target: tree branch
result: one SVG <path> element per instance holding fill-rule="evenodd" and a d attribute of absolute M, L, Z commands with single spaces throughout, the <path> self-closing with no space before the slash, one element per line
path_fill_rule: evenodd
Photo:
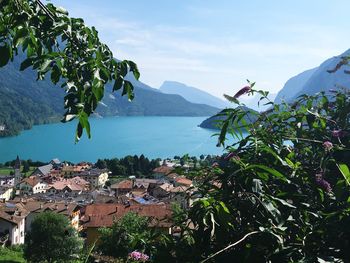
<path fill-rule="evenodd" d="M 236 242 L 215 253 L 210 256 L 199 263 L 203 263 L 206 262 L 229 249 L 230 249 L 235 246 L 242 242 L 243 241 L 248 237 L 255 234 L 260 233 L 262 232 L 260 231 L 255 231 L 251 232 L 247 234 L 242 238 Z"/>

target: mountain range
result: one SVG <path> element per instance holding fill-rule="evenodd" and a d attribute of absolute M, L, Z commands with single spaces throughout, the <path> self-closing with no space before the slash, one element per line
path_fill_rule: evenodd
<path fill-rule="evenodd" d="M 332 89 L 350 88 L 350 75 L 345 71 L 349 67 L 346 65 L 332 73 L 328 72 L 334 70 L 344 57 L 350 56 L 350 49 L 343 53 L 326 60 L 322 64 L 317 67 L 305 71 L 289 79 L 275 97 L 274 103 L 291 102 L 299 96 L 303 94 L 312 95 L 322 91 L 328 91 Z M 219 129 L 218 125 L 217 125 L 220 118 L 214 116 L 207 119 L 200 124 L 200 127 L 214 129 Z M 247 106 L 253 106 L 246 103 Z"/>
<path fill-rule="evenodd" d="M 59 87 L 52 84 L 50 80 L 36 81 L 36 73 L 30 69 L 23 71 L 19 71 L 20 63 L 24 59 L 23 55 L 18 55 L 13 62 L 0 69 L 0 126 L 6 126 L 5 130 L 0 132 L 0 136 L 6 136 L 15 135 L 24 129 L 30 129 L 32 125 L 59 121 L 64 112 L 63 105 L 65 92 Z M 210 116 L 218 112 L 220 108 L 198 103 L 193 103 L 176 94 L 166 94 L 132 78 L 129 80 L 134 84 L 135 98 L 131 103 L 124 97 L 120 96 L 120 92 L 116 92 L 112 93 L 112 83 L 106 86 L 104 98 L 96 110 L 96 114 L 100 116 L 132 116 L 136 115 L 147 116 Z"/>
<path fill-rule="evenodd" d="M 165 81 L 161 86 L 159 89 L 162 93 L 169 94 L 175 94 L 180 95 L 186 99 L 187 100 L 194 103 L 201 103 L 222 109 L 230 106 L 231 105 L 227 102 L 208 93 L 199 89 L 194 87 L 188 86 L 185 84 L 179 82 L 173 81 Z"/>
<path fill-rule="evenodd" d="M 63 99 L 65 92 L 59 87 L 54 85 L 48 80 L 36 81 L 36 73 L 30 69 L 19 71 L 19 66 L 24 57 L 20 54 L 13 62 L 0 69 L 0 126 L 6 126 L 6 131 L 0 131 L 0 136 L 5 136 L 17 134 L 24 129 L 30 129 L 32 125 L 59 121 L 63 113 Z M 165 81 L 158 90 L 154 88 L 131 77 L 129 77 L 135 88 L 135 99 L 131 102 L 120 96 L 120 92 L 112 92 L 111 84 L 107 85 L 104 97 L 97 109 L 96 114 L 100 116 L 132 116 L 136 115 L 147 116 L 212 116 L 224 108 L 229 107 L 229 103 L 197 88 L 191 87 L 175 81 Z M 333 73 L 328 72 L 336 67 L 343 57 L 350 55 L 350 49 L 341 55 L 330 58 L 317 67 L 303 72 L 289 79 L 277 95 L 275 99 L 276 104 L 285 101 L 290 102 L 303 93 L 313 95 L 317 92 L 344 87 L 350 87 L 350 76 L 343 71 L 346 66 Z M 255 110 L 264 110 L 264 108 L 257 109 L 257 97 L 243 98 L 243 102 L 249 107 Z M 213 118 L 204 123 L 201 127 L 216 128 L 211 125 Z M 270 98 L 275 96 L 271 94 Z"/>
<path fill-rule="evenodd" d="M 332 89 L 346 88 L 350 88 L 350 75 L 345 72 L 348 66 L 344 66 L 332 73 L 328 73 L 336 68 L 337 64 L 341 62 L 343 57 L 346 57 L 350 55 L 350 49 L 339 55 L 326 60 L 319 66 L 315 68 L 307 70 L 295 76 L 288 80 L 284 86 L 279 92 L 276 97 L 275 102 L 280 103 L 283 99 L 287 102 L 291 102 L 297 97 L 303 94 L 312 95 L 318 92 L 325 91 Z"/>

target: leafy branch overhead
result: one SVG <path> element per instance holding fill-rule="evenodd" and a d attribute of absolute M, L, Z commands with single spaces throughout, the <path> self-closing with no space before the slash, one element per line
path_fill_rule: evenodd
<path fill-rule="evenodd" d="M 103 98 L 105 85 L 110 81 L 114 81 L 113 92 L 122 88 L 122 95 L 126 95 L 130 101 L 134 98 L 133 85 L 125 77 L 131 72 L 137 80 L 140 75 L 137 66 L 134 62 L 126 60 L 122 61 L 117 61 L 106 44 L 101 43 L 95 28 L 86 26 L 82 18 L 70 18 L 67 11 L 50 3 L 45 5 L 38 0 L 0 0 L 0 67 L 6 66 L 17 55 L 22 52 L 28 57 L 21 63 L 20 71 L 31 67 L 37 71 L 37 79 L 41 80 L 49 77 L 54 84 L 60 84 L 65 91 L 64 103 L 65 113 L 62 122 L 67 122 L 77 118 L 76 141 L 80 139 L 85 128 L 89 139 L 91 135 L 88 118 Z"/>

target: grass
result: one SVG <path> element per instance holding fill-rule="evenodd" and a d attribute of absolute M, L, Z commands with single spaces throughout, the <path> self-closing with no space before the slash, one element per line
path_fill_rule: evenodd
<path fill-rule="evenodd" d="M 10 174 L 13 170 L 13 168 L 3 167 L 4 168 L 0 168 L 0 174 L 3 175 L 10 175 Z"/>
<path fill-rule="evenodd" d="M 23 257 L 23 251 L 19 248 L 0 248 L 0 263 L 26 263 L 26 261 Z"/>
<path fill-rule="evenodd" d="M 13 173 L 14 171 L 15 170 L 11 167 L 3 167 L 1 168 L 0 169 L 0 175 L 10 175 L 12 171 Z M 35 167 L 30 167 L 28 172 L 24 173 L 24 176 L 27 177 L 32 174 L 32 172 L 37 168 Z M 21 172 L 23 169 L 23 165 L 20 170 Z"/>

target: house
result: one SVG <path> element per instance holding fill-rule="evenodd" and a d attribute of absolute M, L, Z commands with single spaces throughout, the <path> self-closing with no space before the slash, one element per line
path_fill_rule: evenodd
<path fill-rule="evenodd" d="M 89 191 L 89 182 L 88 182 L 83 179 L 79 177 L 75 177 L 70 179 L 66 179 L 60 178 L 48 184 L 47 192 L 51 193 L 52 194 L 62 193 L 73 192 L 80 194 L 85 191 Z"/>
<path fill-rule="evenodd" d="M 47 189 L 47 183 L 43 182 L 39 176 L 31 176 L 29 177 L 24 179 L 19 183 L 18 187 L 20 191 L 21 194 L 26 194 L 28 195 L 40 193 L 45 193 Z"/>
<path fill-rule="evenodd" d="M 85 171 L 81 172 L 79 175 L 79 177 L 83 178 L 85 181 L 89 182 L 91 187 L 94 188 L 100 188 L 104 186 L 108 179 L 108 170 L 104 169 L 99 169 L 95 168 Z"/>
<path fill-rule="evenodd" d="M 115 191 L 115 196 L 125 195 L 126 194 L 131 191 L 132 191 L 133 185 L 133 181 L 131 180 L 124 180 L 118 183 L 113 184 L 109 187 L 114 191 Z"/>
<path fill-rule="evenodd" d="M 24 244 L 25 232 L 25 219 L 29 212 L 24 208 L 22 204 L 14 204 L 5 202 L 0 204 L 0 239 L 3 243 L 6 239 L 10 245 L 15 245 Z"/>
<path fill-rule="evenodd" d="M 0 173 L 0 186 L 4 185 L 8 185 L 15 186 L 15 176 L 13 175 L 1 175 Z"/>
<path fill-rule="evenodd" d="M 180 175 L 176 173 L 171 173 L 167 175 L 166 176 L 166 181 L 167 179 L 170 183 L 175 184 L 176 180 L 176 178 L 180 177 Z"/>
<path fill-rule="evenodd" d="M 163 201 L 171 203 L 176 203 L 180 205 L 183 209 L 187 209 L 189 206 L 189 193 L 188 191 L 189 187 L 184 186 L 180 186 L 174 187 L 172 184 L 166 183 L 163 184 L 156 187 L 153 192 L 153 196 L 162 200 Z"/>
<path fill-rule="evenodd" d="M 23 203 L 24 208 L 29 212 L 26 219 L 25 228 L 26 231 L 30 231 L 32 222 L 37 215 L 44 212 L 50 212 L 64 215 L 69 219 L 70 223 L 77 231 L 81 230 L 79 223 L 80 217 L 81 206 L 73 203 L 57 202 L 52 202 L 32 201 L 27 201 Z"/>
<path fill-rule="evenodd" d="M 164 184 L 159 185 L 153 190 L 152 195 L 157 198 L 164 198 L 169 196 L 171 192 L 171 190 L 175 187 L 171 184 L 167 183 L 162 183 Z"/>
<path fill-rule="evenodd" d="M 185 186 L 179 186 L 172 188 L 170 191 L 169 199 L 170 203 L 175 203 L 179 205 L 183 209 L 188 209 L 190 205 L 190 196 L 189 187 Z"/>
<path fill-rule="evenodd" d="M 14 187 L 12 186 L 6 185 L 2 185 L 4 186 L 0 186 L 0 200 L 2 200 L 7 201 L 11 199 L 14 193 Z"/>
<path fill-rule="evenodd" d="M 53 169 L 57 169 L 61 168 L 62 164 L 60 160 L 57 158 L 55 158 L 51 160 L 50 163 L 51 164 L 53 165 Z"/>
<path fill-rule="evenodd" d="M 77 176 L 78 176 L 84 171 L 88 169 L 86 166 L 79 166 L 73 165 L 75 166 L 69 165 L 64 165 L 63 167 L 62 165 L 61 172 L 60 170 L 62 176 L 66 178 L 71 178 Z"/>
<path fill-rule="evenodd" d="M 158 167 L 153 170 L 153 174 L 154 178 L 160 179 L 161 178 L 162 178 L 167 175 L 171 173 L 174 169 L 173 167 L 170 167 L 166 165 L 161 165 L 163 166 Z"/>
<path fill-rule="evenodd" d="M 113 223 L 117 220 L 124 216 L 127 212 L 134 212 L 142 216 L 150 217 L 149 226 L 161 229 L 169 233 L 171 226 L 171 221 L 172 211 L 170 206 L 165 204 L 150 204 L 146 205 L 138 204 L 130 204 L 126 205 L 120 204 L 92 204 L 86 206 L 84 214 L 82 217 L 83 226 L 87 239 L 87 245 L 93 245 L 99 237 L 98 229 L 102 227 L 112 227 Z"/>
<path fill-rule="evenodd" d="M 134 180 L 133 191 L 145 191 L 151 194 L 152 196 L 153 192 L 153 191 L 157 186 L 162 184 L 163 182 L 164 181 L 153 179 L 147 179 L 139 178 Z"/>
<path fill-rule="evenodd" d="M 53 166 L 50 162 L 49 164 L 42 166 L 38 167 L 33 171 L 31 175 L 33 176 L 37 176 L 42 177 L 49 175 L 51 170 L 53 169 Z"/>
<path fill-rule="evenodd" d="M 192 186 L 192 184 L 193 182 L 185 177 L 183 176 L 179 177 L 178 176 L 175 180 L 175 186 L 184 186 L 188 187 Z"/>

